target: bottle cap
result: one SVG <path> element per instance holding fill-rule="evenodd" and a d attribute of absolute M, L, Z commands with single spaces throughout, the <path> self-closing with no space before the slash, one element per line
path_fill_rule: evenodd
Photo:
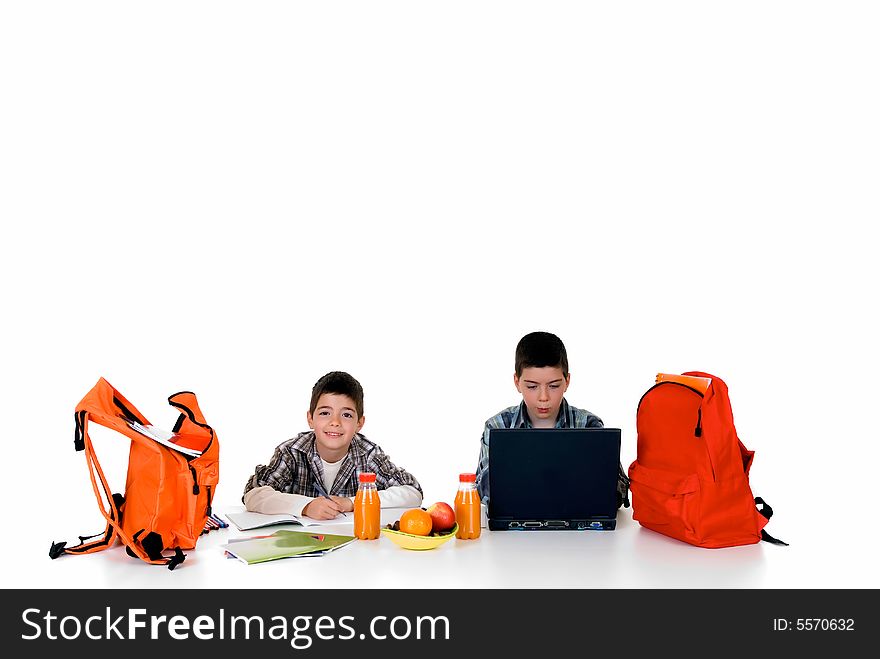
<path fill-rule="evenodd" d="M 459 478 L 460 482 L 475 482 L 476 478 L 476 473 L 460 473 Z"/>
<path fill-rule="evenodd" d="M 358 475 L 359 482 L 364 483 L 372 483 L 376 481 L 376 474 L 373 472 L 363 472 Z"/>

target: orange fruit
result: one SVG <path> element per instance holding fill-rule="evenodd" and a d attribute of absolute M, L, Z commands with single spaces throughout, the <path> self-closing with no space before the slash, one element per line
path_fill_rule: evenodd
<path fill-rule="evenodd" d="M 426 511 L 419 508 L 416 508 L 405 511 L 401 516 L 399 522 L 400 531 L 409 534 L 423 536 L 429 536 L 432 530 L 432 519 L 430 514 Z"/>

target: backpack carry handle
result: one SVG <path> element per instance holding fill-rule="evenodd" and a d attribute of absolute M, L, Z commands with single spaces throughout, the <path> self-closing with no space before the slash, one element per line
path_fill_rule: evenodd
<path fill-rule="evenodd" d="M 169 396 L 168 401 L 170 405 L 181 411 L 181 415 L 173 428 L 173 432 L 177 433 L 179 432 L 189 434 L 204 434 L 208 433 L 213 434 L 201 411 L 194 393 L 189 391 L 183 391 Z"/>

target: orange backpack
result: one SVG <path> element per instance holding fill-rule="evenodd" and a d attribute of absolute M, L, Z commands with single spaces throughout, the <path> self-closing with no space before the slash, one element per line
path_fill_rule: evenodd
<path fill-rule="evenodd" d="M 748 477 L 754 454 L 744 446 L 737 436 L 726 384 L 720 378 L 701 372 L 686 372 L 684 376 L 710 379 L 701 386 L 688 386 L 686 378 L 661 379 L 642 396 L 637 409 L 637 457 L 628 470 L 631 483 L 633 518 L 646 528 L 700 547 L 715 548 L 757 543 L 761 540 L 786 545 L 763 531 L 773 511 L 762 499 L 753 497 Z"/>
<path fill-rule="evenodd" d="M 171 434 L 155 429 L 136 408 L 102 377 L 76 407 L 75 451 L 84 450 L 94 491 L 107 525 L 99 541 L 85 542 L 94 536 L 80 537 L 80 544 L 67 548 L 65 542 L 52 543 L 49 556 L 54 559 L 63 554 L 85 554 L 109 548 L 119 538 L 129 554 L 152 564 L 166 565 L 172 570 L 185 559 L 182 549 L 193 549 L 210 513 L 212 499 L 219 479 L 219 444 L 213 429 L 206 423 L 193 392 L 181 392 L 168 397 L 169 404 L 181 412 Z M 125 495 L 112 494 L 95 453 L 88 431 L 90 421 L 115 430 L 131 439 Z M 174 556 L 162 556 L 165 550 L 174 550 Z"/>

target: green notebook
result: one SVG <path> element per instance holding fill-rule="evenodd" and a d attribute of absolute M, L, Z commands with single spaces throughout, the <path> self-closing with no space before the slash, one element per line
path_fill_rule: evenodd
<path fill-rule="evenodd" d="M 247 564 L 254 564 L 283 558 L 321 556 L 355 540 L 355 536 L 345 535 L 336 535 L 303 531 L 279 530 L 272 535 L 232 541 L 222 546 L 227 553 Z"/>

